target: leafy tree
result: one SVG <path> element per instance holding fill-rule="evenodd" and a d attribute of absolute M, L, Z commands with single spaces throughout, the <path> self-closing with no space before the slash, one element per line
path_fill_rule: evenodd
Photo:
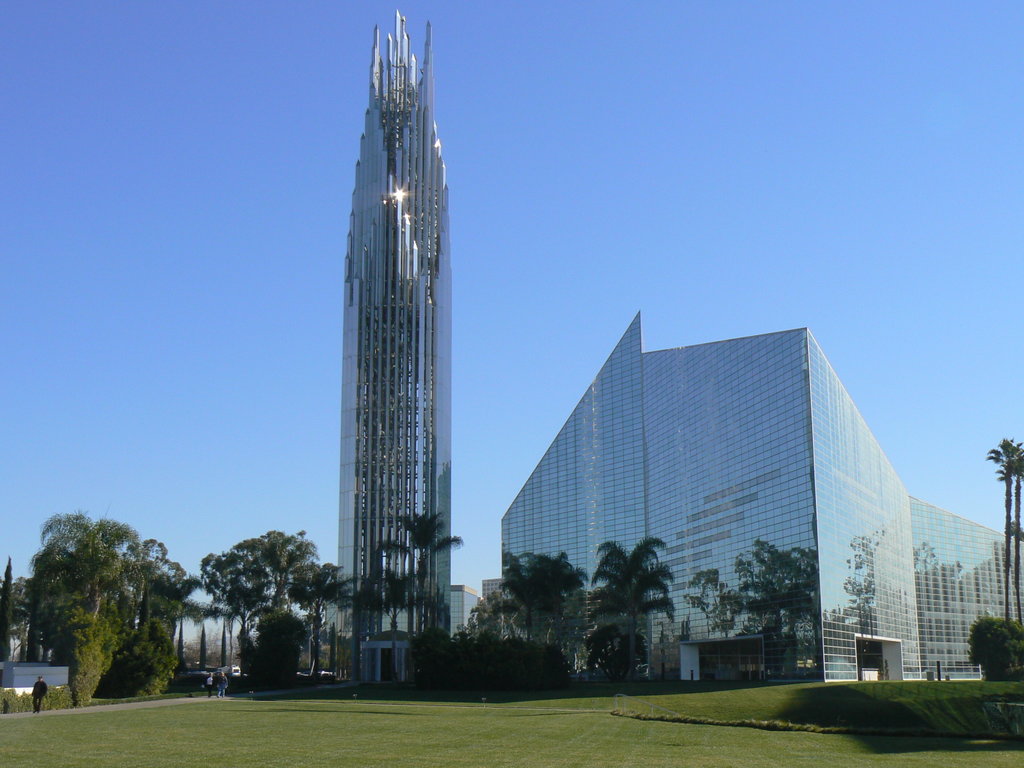
<path fill-rule="evenodd" d="M 632 550 L 627 552 L 619 543 L 612 541 L 605 542 L 598 549 L 599 561 L 592 580 L 594 584 L 602 584 L 593 594 L 596 612 L 601 615 L 626 617 L 628 621 L 627 629 L 629 640 L 628 659 L 635 659 L 637 646 L 636 640 L 638 623 L 641 616 L 657 611 L 663 612 L 671 621 L 674 617 L 674 607 L 669 595 L 669 586 L 674 578 L 669 567 L 659 561 L 658 551 L 665 548 L 664 542 L 654 537 L 645 537 L 636 543 Z M 628 679 L 634 679 L 636 670 L 634 665 L 629 672 Z"/>
<path fill-rule="evenodd" d="M 204 670 L 207 669 L 207 641 L 205 623 L 201 624 L 201 631 L 199 655 L 199 668 Z"/>
<path fill-rule="evenodd" d="M 997 447 L 988 452 L 987 459 L 997 465 L 996 476 L 998 481 L 1004 484 L 1005 525 L 1004 530 L 1005 543 L 1003 563 L 1004 577 L 1004 619 L 1010 621 L 1010 563 L 1011 541 L 1014 536 L 1014 528 L 1012 514 L 1013 482 L 1015 476 L 1020 469 L 1022 450 L 1022 444 L 1005 437 Z M 1017 566 L 1017 580 L 1019 584 L 1019 549 L 1018 547 Z M 1018 598 L 1018 620 L 1020 620 L 1019 597 Z"/>
<path fill-rule="evenodd" d="M 982 665 L 986 680 L 993 681 L 1020 680 L 1024 677 L 1024 627 L 1020 622 L 986 616 L 978 618 L 971 626 L 969 637 L 970 662 Z"/>
<path fill-rule="evenodd" d="M 490 632 L 501 638 L 506 638 L 515 635 L 522 624 L 519 610 L 520 606 L 516 600 L 505 594 L 503 590 L 498 590 L 478 602 L 471 612 L 469 623 L 467 630 L 470 634 L 479 634 L 485 632 Z"/>
<path fill-rule="evenodd" d="M 262 615 L 258 622 L 256 639 L 252 652 L 251 675 L 262 683 L 274 687 L 289 687 L 294 683 L 305 634 L 305 629 L 302 621 L 288 610 L 273 610 Z"/>
<path fill-rule="evenodd" d="M 343 577 L 341 568 L 329 563 L 317 565 L 311 562 L 305 564 L 296 571 L 290 590 L 291 599 L 305 611 L 313 642 L 313 651 L 311 655 L 310 675 L 315 674 L 319 666 L 321 639 L 327 608 L 332 605 L 341 606 L 350 605 L 352 601 L 352 579 Z"/>
<path fill-rule="evenodd" d="M 642 662 L 646 654 L 645 640 L 641 634 L 636 637 L 634 654 L 631 661 L 629 654 L 629 635 L 621 632 L 616 624 L 606 624 L 595 629 L 585 638 L 585 646 L 587 653 L 587 669 L 592 670 L 600 670 L 612 683 L 624 680 L 633 668 Z"/>
<path fill-rule="evenodd" d="M 220 555 L 208 554 L 201 562 L 202 586 L 225 615 L 238 620 L 241 663 L 244 672 L 248 672 L 249 635 L 253 624 L 258 615 L 269 607 L 272 595 L 270 578 L 257 555 L 259 550 L 243 542 Z"/>
<path fill-rule="evenodd" d="M 7 661 L 10 653 L 10 639 L 13 620 L 13 585 L 12 562 L 9 556 L 1 589 L 0 587 L 0 662 Z"/>
<path fill-rule="evenodd" d="M 742 602 L 737 592 L 729 588 L 727 583 L 720 580 L 718 568 L 697 571 L 687 585 L 691 589 L 700 590 L 697 594 L 686 595 L 686 600 L 693 607 L 703 612 L 708 622 L 708 628 L 713 633 L 719 633 L 726 636 L 735 628 L 736 614 L 741 610 Z"/>

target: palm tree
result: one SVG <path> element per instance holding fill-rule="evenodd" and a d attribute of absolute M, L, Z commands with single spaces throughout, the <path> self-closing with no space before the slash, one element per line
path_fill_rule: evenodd
<path fill-rule="evenodd" d="M 129 556 L 130 551 L 139 545 L 139 536 L 131 526 L 108 519 L 93 521 L 83 512 L 52 516 L 42 525 L 42 547 L 32 559 L 33 571 L 40 581 L 56 586 L 80 599 L 86 612 L 97 617 L 104 602 L 122 587 L 128 577 L 132 560 Z"/>
<path fill-rule="evenodd" d="M 990 450 L 986 458 L 997 465 L 996 475 L 998 480 L 1005 485 L 1005 527 L 1004 570 L 1004 617 L 1006 621 L 1010 621 L 1010 558 L 1011 540 L 1013 536 L 1012 503 L 1012 489 L 1015 472 L 1020 461 L 1022 450 L 1022 444 L 1005 437 L 996 448 Z M 1019 553 L 1018 555 L 1017 577 L 1019 581 Z"/>
<path fill-rule="evenodd" d="M 319 564 L 307 563 L 297 571 L 289 593 L 292 600 L 306 612 L 310 627 L 313 646 L 311 655 L 310 676 L 315 675 L 319 664 L 321 637 L 327 606 L 332 605 L 340 607 L 351 604 L 353 578 L 342 576 L 342 569 L 330 563 Z"/>
<path fill-rule="evenodd" d="M 674 578 L 670 568 L 659 561 L 658 550 L 666 548 L 664 542 L 656 537 L 645 537 L 636 543 L 632 550 L 628 552 L 617 542 L 607 541 L 598 548 L 599 561 L 592 580 L 593 584 L 603 583 L 594 593 L 596 611 L 600 614 L 625 616 L 628 621 L 630 671 L 628 679 L 635 679 L 636 630 L 640 617 L 655 611 L 663 611 L 671 621 L 674 617 L 674 607 L 668 593 L 669 585 Z"/>
<path fill-rule="evenodd" d="M 407 608 L 413 587 L 412 575 L 401 573 L 386 567 L 378 580 L 364 582 L 356 599 L 361 608 L 387 616 L 389 620 L 392 646 L 391 661 L 393 681 L 398 681 L 397 641 L 398 620 L 401 612 Z"/>
<path fill-rule="evenodd" d="M 555 629 L 556 642 L 561 646 L 564 639 L 564 621 L 566 604 L 570 597 L 584 586 L 587 576 L 582 568 L 574 566 L 569 560 L 567 554 L 563 551 L 556 556 L 544 555 L 536 556 L 532 565 L 538 572 L 537 576 L 542 586 L 541 608 L 550 613 Z"/>
<path fill-rule="evenodd" d="M 438 623 L 436 594 L 428 594 L 427 584 L 432 573 L 436 572 L 436 559 L 438 555 L 462 547 L 463 538 L 446 533 L 443 521 L 438 513 L 426 513 L 421 515 L 399 515 L 398 520 L 399 529 L 405 533 L 405 537 L 391 542 L 386 549 L 404 556 L 407 563 L 407 572 L 415 575 L 415 590 L 410 592 L 410 598 L 418 617 L 417 624 L 419 632 Z"/>
<path fill-rule="evenodd" d="M 1022 480 L 1024 480 L 1024 450 L 1021 443 L 1018 443 L 1018 455 L 1013 463 L 1014 487 L 1014 516 L 1013 533 L 1015 550 L 1014 555 L 1014 586 L 1016 598 L 1016 613 L 1018 622 L 1022 622 L 1021 597 L 1020 593 L 1021 587 L 1021 502 Z"/>
<path fill-rule="evenodd" d="M 546 586 L 543 582 L 541 570 L 534 565 L 537 556 L 532 553 L 524 553 L 518 556 L 505 551 L 502 578 L 502 587 L 505 593 L 522 606 L 527 640 L 532 640 L 533 628 L 535 613 L 542 608 L 546 596 Z"/>

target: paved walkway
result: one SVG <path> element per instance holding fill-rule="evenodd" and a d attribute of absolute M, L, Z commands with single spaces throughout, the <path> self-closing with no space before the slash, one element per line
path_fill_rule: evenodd
<path fill-rule="evenodd" d="M 99 704 L 94 706 L 66 709 L 43 710 L 41 713 L 23 712 L 0 715 L 0 723 L 9 719 L 44 716 L 84 714 L 102 712 L 152 708 L 217 701 L 217 697 L 209 697 L 199 694 L 192 696 L 113 704 Z M 353 686 L 356 682 L 308 687 L 255 692 L 235 693 L 231 694 L 226 698 L 249 700 L 291 693 L 313 690 L 338 689 Z"/>

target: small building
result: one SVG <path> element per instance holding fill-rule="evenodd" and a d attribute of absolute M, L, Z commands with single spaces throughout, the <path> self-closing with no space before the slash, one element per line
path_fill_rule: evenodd
<path fill-rule="evenodd" d="M 472 610 L 477 604 L 480 598 L 477 591 L 465 585 L 451 585 L 450 592 L 451 601 L 450 606 L 451 628 L 453 633 L 467 627 Z"/>
<path fill-rule="evenodd" d="M 492 578 L 490 579 L 484 579 L 482 582 L 481 599 L 485 600 L 488 599 L 490 595 L 501 590 L 503 582 L 503 579 L 499 578 Z"/>
<path fill-rule="evenodd" d="M 52 687 L 68 685 L 69 675 L 69 668 L 65 666 L 52 666 L 45 663 L 8 661 L 2 663 L 2 679 L 0 679 L 0 688 L 10 688 L 19 693 L 29 693 L 39 677 L 42 676 L 48 686 Z"/>

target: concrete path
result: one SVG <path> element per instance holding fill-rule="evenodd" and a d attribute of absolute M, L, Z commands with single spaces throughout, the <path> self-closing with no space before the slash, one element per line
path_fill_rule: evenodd
<path fill-rule="evenodd" d="M 23 712 L 0 715 L 0 723 L 9 719 L 44 716 L 82 714 L 161 707 L 219 701 L 215 698 L 197 694 L 193 696 L 113 704 L 100 704 L 93 706 L 79 708 L 44 710 L 40 713 Z M 250 700 L 293 693 L 300 693 L 312 690 L 323 690 L 338 689 L 358 685 L 354 681 L 337 684 L 253 692 L 237 692 L 228 695 L 228 699 Z"/>

